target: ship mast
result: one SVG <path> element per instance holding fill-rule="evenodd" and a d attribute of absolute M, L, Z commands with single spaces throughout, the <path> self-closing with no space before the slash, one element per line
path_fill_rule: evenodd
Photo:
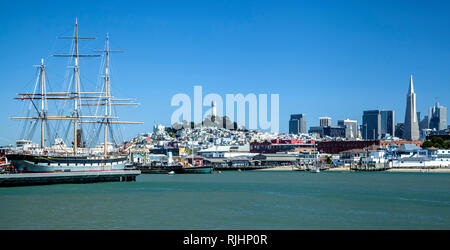
<path fill-rule="evenodd" d="M 113 50 L 109 50 L 109 35 L 107 32 L 106 39 L 106 50 L 100 51 L 92 51 L 95 52 L 100 52 L 105 53 L 106 58 L 105 69 L 105 78 L 104 76 L 105 84 L 105 89 L 104 96 L 105 94 L 104 103 L 105 108 L 104 129 L 104 155 L 106 158 L 107 154 L 107 130 L 109 122 L 108 115 L 108 111 L 111 107 L 111 98 L 109 88 L 110 71 L 109 70 L 109 53 L 114 52 L 123 52 L 122 50 L 118 50 L 114 51 Z"/>
<path fill-rule="evenodd" d="M 95 57 L 101 55 L 80 55 L 78 47 L 78 39 L 96 39 L 93 37 L 78 37 L 78 27 L 77 20 L 76 18 L 75 27 L 75 37 L 57 37 L 63 39 L 73 39 L 75 44 L 75 54 L 69 55 L 55 55 L 53 56 L 68 57 L 74 57 L 74 90 L 73 94 L 74 104 L 73 120 L 74 126 L 74 135 L 73 154 L 77 156 L 78 146 L 78 125 L 80 116 L 78 108 L 79 106 L 79 102 L 81 102 L 80 98 L 79 85 L 79 57 Z"/>
<path fill-rule="evenodd" d="M 70 39 L 74 40 L 75 47 L 73 53 L 66 55 L 52 55 L 56 57 L 69 57 L 74 58 L 74 83 L 73 92 L 45 92 L 45 66 L 43 60 L 41 60 L 40 70 L 41 84 L 41 93 L 38 94 L 22 93 L 17 94 L 21 97 L 13 98 L 21 101 L 30 100 L 39 116 L 35 117 L 11 117 L 11 119 L 28 119 L 41 120 L 41 148 L 45 147 L 44 138 L 44 120 L 71 120 L 74 124 L 74 137 L 73 154 L 77 156 L 78 146 L 78 124 L 85 123 L 104 123 L 104 155 L 107 156 L 107 130 L 109 124 L 144 124 L 141 122 L 115 121 L 111 120 L 119 117 L 111 117 L 111 105 L 138 105 L 138 103 L 116 103 L 116 101 L 133 101 L 136 99 L 116 99 L 111 96 L 110 87 L 109 52 L 123 52 L 109 50 L 109 37 L 107 33 L 106 46 L 106 50 L 96 51 L 106 53 L 105 84 L 104 92 L 80 92 L 79 64 L 79 57 L 97 57 L 102 55 L 95 55 L 79 54 L 78 43 L 80 39 L 96 39 L 93 37 L 78 37 L 78 24 L 76 19 L 75 26 L 75 36 L 69 37 L 57 37 L 61 39 Z M 65 116 L 47 116 L 46 105 L 47 100 L 74 100 L 74 110 L 73 114 Z M 98 115 L 90 116 L 80 115 L 80 106 L 100 106 L 105 105 L 105 111 L 104 116 Z M 41 100 L 41 109 L 39 110 L 33 100 Z M 96 101 L 99 103 L 88 103 L 91 101 Z M 86 120 L 84 119 L 102 119 L 100 120 Z"/>
<path fill-rule="evenodd" d="M 45 88 L 45 70 L 44 59 L 41 59 L 40 71 L 41 83 L 41 110 L 40 114 L 41 120 L 41 147 L 43 150 L 45 146 L 44 129 L 44 121 L 46 116 L 45 111 L 45 105 L 44 101 L 46 97 L 45 94 L 44 90 Z"/>

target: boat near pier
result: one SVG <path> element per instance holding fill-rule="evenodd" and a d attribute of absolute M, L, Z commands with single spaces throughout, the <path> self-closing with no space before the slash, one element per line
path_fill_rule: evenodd
<path fill-rule="evenodd" d="M 63 177 L 59 176 L 54 178 L 49 175 L 44 178 L 51 182 L 59 180 L 64 183 L 83 180 L 91 182 L 97 178 L 100 181 L 121 179 L 125 170 L 125 165 L 128 161 L 128 154 L 122 145 L 118 143 L 113 133 L 113 128 L 121 124 L 142 124 L 142 122 L 119 121 L 114 107 L 118 105 L 137 105 L 133 99 L 118 99 L 111 94 L 110 61 L 110 54 L 123 51 L 109 49 L 109 35 L 106 33 L 106 44 L 104 49 L 91 51 L 100 54 L 79 54 L 79 42 L 94 37 L 82 37 L 78 35 L 78 22 L 76 19 L 74 34 L 70 36 L 57 38 L 72 40 L 71 51 L 67 54 L 58 54 L 52 56 L 69 58 L 70 69 L 65 83 L 66 89 L 64 91 L 52 92 L 47 91 L 47 67 L 42 59 L 41 64 L 36 66 L 38 70 L 33 93 L 19 93 L 16 99 L 28 103 L 28 111 L 27 116 L 10 118 L 24 120 L 24 133 L 29 138 L 21 138 L 17 140 L 15 148 L 4 149 L 4 157 L 14 166 L 15 172 L 23 174 L 63 173 Z M 85 90 L 80 77 L 80 58 L 104 57 L 102 64 L 102 84 L 99 90 Z M 40 181 L 31 181 L 30 176 L 9 176 L 3 175 L 1 183 L 7 183 L 4 178 L 9 177 L 16 180 L 30 181 L 30 183 L 40 183 Z M 36 127 L 40 127 L 40 145 L 31 141 Z M 53 111 L 49 106 L 49 102 L 56 102 L 56 107 Z M 103 142 L 96 142 L 103 129 Z M 140 171 L 128 172 L 133 176 L 140 173 Z M 103 174 L 103 172 L 114 172 L 117 174 Z M 74 137 L 68 137 L 71 129 Z M 65 139 L 59 138 L 62 134 L 66 134 Z M 35 177 L 42 181 L 42 176 Z M 85 177 L 79 177 L 85 172 Z"/>

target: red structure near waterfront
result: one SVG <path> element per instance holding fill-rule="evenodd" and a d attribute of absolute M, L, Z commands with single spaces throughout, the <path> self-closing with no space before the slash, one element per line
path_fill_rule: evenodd
<path fill-rule="evenodd" d="M 284 140 L 277 139 L 270 141 L 259 142 L 255 141 L 250 143 L 250 153 L 274 153 L 281 152 L 296 151 L 300 151 L 303 149 L 306 151 L 316 150 L 316 146 L 315 141 L 310 140 L 306 141 L 298 140 Z"/>
<path fill-rule="evenodd" d="M 421 146 L 423 142 L 418 140 L 411 141 L 407 140 L 394 141 L 376 140 L 366 140 L 362 141 L 322 141 L 317 143 L 317 147 L 318 151 L 322 153 L 337 154 L 341 153 L 341 152 L 353 149 L 363 149 L 371 147 L 385 147 L 390 145 L 395 144 L 399 146 L 403 144 L 414 144 L 418 146 Z"/>

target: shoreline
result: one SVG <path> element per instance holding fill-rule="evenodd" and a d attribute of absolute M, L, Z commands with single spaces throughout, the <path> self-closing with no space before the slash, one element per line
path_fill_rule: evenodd
<path fill-rule="evenodd" d="M 253 171 L 298 171 L 300 170 L 296 168 L 291 166 L 281 166 L 279 167 L 268 168 L 260 169 L 250 170 Z"/>
<path fill-rule="evenodd" d="M 381 172 L 407 172 L 426 173 L 450 173 L 450 168 L 436 168 L 432 169 L 420 168 L 393 168 L 395 169 L 391 169 Z M 278 167 L 264 169 L 260 169 L 252 170 L 253 171 L 305 171 L 289 166 L 282 166 Z M 332 168 L 325 170 L 322 171 L 324 172 L 355 172 L 351 170 L 350 171 L 350 167 L 334 167 L 336 168 Z"/>
<path fill-rule="evenodd" d="M 415 168 L 404 168 L 406 169 L 394 168 L 396 169 L 390 169 L 385 171 L 388 172 L 415 172 L 432 173 L 450 173 L 450 168 L 437 168 L 433 169 Z"/>
<path fill-rule="evenodd" d="M 403 168 L 392 168 L 394 169 L 389 169 L 381 172 L 407 172 L 426 173 L 450 173 L 450 168 Z M 350 171 L 350 167 L 338 167 L 334 168 L 331 168 L 324 171 L 336 171 L 355 172 L 351 170 Z M 361 172 L 363 171 L 358 171 Z"/>

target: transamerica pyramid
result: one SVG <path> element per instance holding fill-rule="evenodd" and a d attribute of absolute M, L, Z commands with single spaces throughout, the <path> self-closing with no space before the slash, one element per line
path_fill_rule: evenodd
<path fill-rule="evenodd" d="M 409 140 L 418 140 L 419 138 L 419 131 L 417 115 L 416 108 L 416 95 L 414 92 L 412 74 L 410 78 L 409 90 L 407 95 L 406 110 L 405 114 L 404 131 L 403 135 L 404 139 Z"/>

